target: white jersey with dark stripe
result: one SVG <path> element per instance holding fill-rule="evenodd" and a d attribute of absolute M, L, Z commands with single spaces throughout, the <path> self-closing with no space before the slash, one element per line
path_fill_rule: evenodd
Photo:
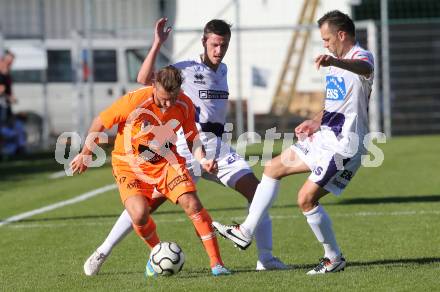
<path fill-rule="evenodd" d="M 186 159 L 186 167 L 190 171 L 193 181 L 197 182 L 201 175 L 206 179 L 234 188 L 236 183 L 242 177 L 252 172 L 245 159 L 236 153 L 234 149 L 221 138 L 224 124 L 226 120 L 228 96 L 229 96 L 227 80 L 227 66 L 222 62 L 215 72 L 210 68 L 201 62 L 200 57 L 195 59 L 179 62 L 173 65 L 175 67 L 181 70 L 184 80 L 182 87 L 185 94 L 191 99 L 195 106 L 196 110 L 196 120 L 199 131 L 200 137 L 205 149 L 207 159 L 215 159 L 218 164 L 218 170 L 215 175 L 204 172 L 188 147 L 182 130 L 178 131 L 177 149 L 178 153 Z M 202 128 L 207 125 L 214 126 L 222 133 L 211 133 L 214 128 Z"/>
<path fill-rule="evenodd" d="M 199 55 L 197 58 L 184 61 L 173 64 L 173 66 L 181 70 L 184 80 L 182 87 L 185 94 L 191 98 L 196 108 L 196 121 L 199 123 L 214 123 L 225 124 L 227 111 L 227 106 L 229 94 L 227 79 L 227 66 L 223 63 L 220 64 L 216 71 L 214 71 L 202 62 Z"/>
<path fill-rule="evenodd" d="M 337 67 L 329 66 L 326 79 L 325 107 L 321 125 L 321 131 L 322 135 L 328 134 L 331 130 L 337 138 L 337 143 L 329 143 L 322 146 L 337 153 L 349 156 L 356 154 L 361 147 L 356 147 L 355 153 L 353 153 L 352 138 L 355 133 L 359 139 L 359 146 L 361 146 L 364 137 L 368 132 L 368 104 L 373 82 L 373 73 L 366 77 Z M 368 51 L 356 44 L 343 58 L 361 60 L 368 62 L 374 70 L 374 62 L 373 55 Z"/>

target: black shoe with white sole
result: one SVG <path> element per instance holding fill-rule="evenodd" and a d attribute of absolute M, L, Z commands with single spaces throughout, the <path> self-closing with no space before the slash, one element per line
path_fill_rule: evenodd
<path fill-rule="evenodd" d="M 242 250 L 243 250 L 247 249 L 250 245 L 252 241 L 252 238 L 250 238 L 243 234 L 240 230 L 240 225 L 224 225 L 218 222 L 213 221 L 215 222 L 212 223 L 213 226 L 219 234 L 223 237 L 232 241 L 235 245 L 236 246 Z"/>
<path fill-rule="evenodd" d="M 342 271 L 345 269 L 346 263 L 346 259 L 341 256 L 340 256 L 332 260 L 328 258 L 322 258 L 317 266 L 313 269 L 308 272 L 307 271 L 307 275 L 314 275 L 319 274 L 332 273 Z"/>

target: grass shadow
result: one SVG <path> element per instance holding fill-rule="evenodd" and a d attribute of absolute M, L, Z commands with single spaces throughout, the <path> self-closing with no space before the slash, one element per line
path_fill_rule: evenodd
<path fill-rule="evenodd" d="M 340 201 L 333 203 L 329 203 L 332 205 L 359 205 L 382 204 L 387 204 L 410 203 L 417 203 L 436 202 L 440 202 L 440 194 L 434 194 L 432 195 L 422 195 L 406 196 L 402 197 L 396 196 L 380 197 L 374 198 L 359 198 L 343 199 Z"/>
<path fill-rule="evenodd" d="M 361 198 L 345 199 L 338 201 L 325 203 L 322 205 L 359 205 L 382 204 L 392 204 L 413 203 L 440 202 L 440 195 L 426 195 L 422 196 L 409 196 L 401 197 L 393 196 L 377 198 Z M 98 215 L 86 215 L 74 216 L 58 217 L 48 218 L 28 219 L 24 219 L 16 222 L 14 224 L 26 222 L 38 222 L 64 220 L 98 219 L 101 218 L 117 218 L 121 214 L 102 214 Z M 247 212 L 247 207 L 225 207 L 221 208 L 208 208 L 209 213 L 219 212 L 236 211 L 240 210 Z M 159 215 L 184 214 L 182 210 L 168 210 L 162 211 L 158 210 L 152 214 Z M 271 208 L 276 209 L 297 208 L 297 206 L 292 204 L 288 204 L 284 205 L 276 205 Z"/>
<path fill-rule="evenodd" d="M 347 268 L 354 267 L 384 266 L 399 266 L 422 265 L 427 265 L 431 264 L 440 263 L 440 257 L 425 257 L 421 258 L 399 259 L 390 259 L 367 261 L 347 261 Z M 303 270 L 305 272 L 315 267 L 318 264 L 289 264 L 287 270 Z M 245 267 L 233 270 L 234 273 L 239 273 L 262 272 L 267 272 L 265 271 L 256 271 L 255 269 L 251 269 Z"/>

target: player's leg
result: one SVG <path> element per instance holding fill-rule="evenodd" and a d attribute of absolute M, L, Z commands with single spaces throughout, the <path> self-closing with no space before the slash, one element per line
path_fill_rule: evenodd
<path fill-rule="evenodd" d="M 124 210 L 114 225 L 104 241 L 92 254 L 86 261 L 84 265 L 84 270 L 86 275 L 96 275 L 104 262 L 108 257 L 113 249 L 120 241 L 126 237 L 133 228 L 131 219 L 127 211 L 124 208 Z M 192 180 L 196 183 L 200 176 L 196 176 L 194 173 L 193 164 L 194 159 L 186 144 L 183 132 L 181 132 L 179 136 L 178 146 L 179 154 L 186 159 L 188 167 L 190 171 Z M 168 199 L 166 197 L 155 189 L 150 202 L 150 213 L 152 213 L 163 203 Z M 125 174 L 114 171 L 115 181 L 119 184 L 127 178 L 122 179 Z"/>
<path fill-rule="evenodd" d="M 111 230 L 107 236 L 104 241 L 97 249 L 98 252 L 108 257 L 114 247 L 132 231 L 132 222 L 128 213 L 124 208 L 124 210 L 119 217 L 113 226 Z"/>
<path fill-rule="evenodd" d="M 308 272 L 309 275 L 320 274 L 331 272 L 336 272 L 344 269 L 346 264 L 345 260 L 342 255 L 334 234 L 331 220 L 323 207 L 319 204 L 319 200 L 329 192 L 322 188 L 316 183 L 308 179 L 301 188 L 298 194 L 298 205 L 305 216 L 309 225 L 317 239 L 323 246 L 324 250 L 324 257 L 316 267 Z"/>
<path fill-rule="evenodd" d="M 104 241 L 97 249 L 98 252 L 108 256 L 116 245 L 131 232 L 133 228 L 132 223 L 130 216 L 125 208 L 119 217 Z M 153 213 L 160 205 L 166 201 L 166 197 L 162 196 L 155 197 L 153 193 L 153 198 L 150 202 L 150 213 Z M 159 194 L 156 190 L 155 193 Z"/>
<path fill-rule="evenodd" d="M 214 175 L 208 175 L 204 172 L 204 178 L 217 182 L 221 182 L 222 184 L 231 188 L 239 192 L 248 202 L 248 209 L 252 200 L 257 187 L 259 183 L 252 170 L 243 157 L 236 153 L 228 144 L 223 142 L 218 138 L 208 140 L 206 147 L 208 153 L 218 153 L 217 159 L 218 165 L 218 172 Z M 279 260 L 279 259 L 273 256 L 272 251 L 273 246 L 272 241 L 272 221 L 267 211 L 262 217 L 261 221 L 256 229 L 255 233 L 258 255 L 257 270 L 270 269 L 284 269 L 288 267 Z"/>
<path fill-rule="evenodd" d="M 278 156 L 274 158 L 266 164 L 261 182 L 258 186 L 247 217 L 242 226 L 243 229 L 250 234 L 254 234 L 257 226 L 261 220 L 262 216 L 270 207 L 277 197 L 279 188 L 280 181 L 283 177 L 294 174 L 309 172 L 310 170 L 309 166 L 300 158 L 292 148 L 289 148 L 285 150 Z"/>
<path fill-rule="evenodd" d="M 323 243 L 324 253 L 324 257 L 320 262 L 317 267 L 307 273 L 311 275 L 327 273 L 343 270 L 346 264 L 336 240 L 333 230 L 331 221 L 323 206 L 319 205 L 319 199 L 323 196 L 330 192 L 337 195 L 341 194 L 352 178 L 361 164 L 361 153 L 350 158 L 344 158 L 339 155 L 324 149 L 318 149 L 319 160 L 315 166 L 313 171 L 301 189 L 298 196 L 298 204 L 306 217 L 308 223 L 319 242 Z"/>
<path fill-rule="evenodd" d="M 285 176 L 298 173 L 310 172 L 310 168 L 305 164 L 292 148 L 288 148 L 280 155 L 274 158 L 266 164 L 262 179 L 256 190 L 253 200 L 249 209 L 249 213 L 244 222 L 238 226 L 226 226 L 214 221 L 214 225 L 221 235 L 233 241 L 236 245 L 242 249 L 246 249 L 250 244 L 257 228 L 257 227 L 264 215 L 268 210 L 277 196 L 279 187 L 280 179 Z"/>
<path fill-rule="evenodd" d="M 149 199 L 147 196 L 140 194 L 142 195 L 132 195 L 127 198 L 124 202 L 124 206 L 132 221 L 133 228 L 136 233 L 150 248 L 150 249 L 157 245 L 160 241 L 156 231 L 156 225 L 149 213 Z M 153 269 L 149 260 L 146 266 L 146 271 L 145 275 L 150 276 L 154 276 L 157 274 Z"/>
<path fill-rule="evenodd" d="M 272 254 L 273 247 L 272 232 L 272 220 L 269 215 L 269 212 L 264 212 L 255 232 L 255 238 L 258 254 L 258 259 L 256 267 L 256 270 L 264 270 L 287 269 L 287 266 L 279 259 Z M 249 204 L 248 208 L 250 208 L 253 197 L 260 182 L 252 172 L 240 177 L 235 184 L 235 189 L 248 199 Z"/>
<path fill-rule="evenodd" d="M 133 228 L 132 221 L 129 214 L 125 208 L 124 210 L 114 225 L 102 244 L 91 254 L 84 264 L 84 271 L 86 275 L 90 276 L 98 274 L 99 270 L 110 254 L 113 248 L 132 231 Z M 155 190 L 155 193 L 153 193 L 153 199 L 150 200 L 150 213 L 153 213 L 160 205 L 166 201 L 166 197 L 162 196 L 160 193 Z"/>
<path fill-rule="evenodd" d="M 214 275 L 217 275 L 219 269 L 224 270 L 219 272 L 223 273 L 229 273 L 224 267 L 223 261 L 222 261 L 216 236 L 215 232 L 212 226 L 212 220 L 208 212 L 203 207 L 200 201 L 195 193 L 187 193 L 180 196 L 178 200 L 178 203 L 183 209 L 187 215 L 191 220 L 195 228 L 197 234 L 201 240 L 206 251 L 210 259 L 210 265 Z"/>
<path fill-rule="evenodd" d="M 84 269 L 84 273 L 88 276 L 97 275 L 101 267 L 106 260 L 114 246 L 124 238 L 132 229 L 132 222 L 130 217 L 126 210 L 124 210 L 118 219 L 108 235 L 104 241 L 89 257 L 85 262 L 83 267 Z M 126 184 L 127 178 L 129 175 L 122 172 L 117 168 L 113 168 L 113 174 L 121 195 L 126 191 L 124 184 Z"/>
<path fill-rule="evenodd" d="M 151 248 L 160 242 L 156 231 L 156 225 L 151 216 L 149 210 L 149 202 L 147 198 L 143 195 L 132 195 L 127 198 L 124 203 L 126 211 L 130 216 L 134 230 L 141 239 Z"/>
<path fill-rule="evenodd" d="M 201 240 L 206 251 L 210 259 L 210 265 L 212 273 L 215 276 L 231 274 L 224 266 L 220 255 L 219 248 L 215 232 L 212 226 L 212 220 L 208 212 L 203 207 L 196 193 L 195 185 L 188 171 L 183 164 L 179 165 L 169 166 L 167 172 L 166 179 L 162 180 L 157 186 L 158 190 L 166 195 L 169 200 L 180 205 L 192 222 L 198 236 Z"/>

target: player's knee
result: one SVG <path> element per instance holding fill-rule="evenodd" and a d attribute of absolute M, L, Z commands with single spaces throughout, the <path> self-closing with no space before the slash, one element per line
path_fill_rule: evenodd
<path fill-rule="evenodd" d="M 317 203 L 313 198 L 313 196 L 307 192 L 302 190 L 300 190 L 298 194 L 297 203 L 299 208 L 304 212 L 310 211 L 310 210 L 314 208 Z"/>
<path fill-rule="evenodd" d="M 185 212 L 188 216 L 192 215 L 201 211 L 203 207 L 200 201 L 195 193 L 186 193 L 179 197 L 178 201 L 179 205 L 183 208 Z"/>
<path fill-rule="evenodd" d="M 143 225 L 147 223 L 149 214 L 148 210 L 136 209 L 131 211 L 130 214 L 132 220 L 135 225 Z"/>
<path fill-rule="evenodd" d="M 275 160 L 272 160 L 266 164 L 264 168 L 264 174 L 269 177 L 276 179 L 279 179 L 279 172 L 274 161 Z"/>
<path fill-rule="evenodd" d="M 137 196 L 131 196 L 124 202 L 125 208 L 129 214 L 131 218 L 133 223 L 137 225 L 144 225 L 148 221 L 149 211 L 149 206 L 148 201 L 145 197 L 136 195 Z"/>

